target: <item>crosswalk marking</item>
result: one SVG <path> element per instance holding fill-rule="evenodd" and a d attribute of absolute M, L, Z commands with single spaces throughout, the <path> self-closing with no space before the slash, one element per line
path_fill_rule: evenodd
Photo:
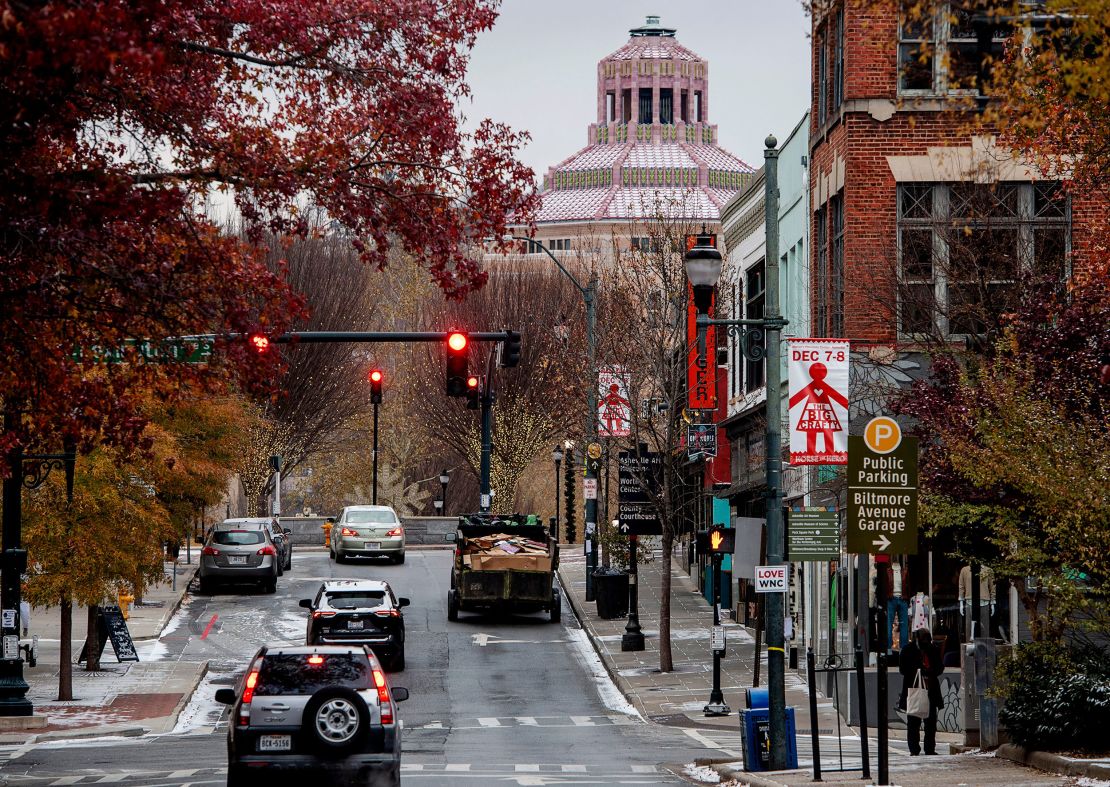
<path fill-rule="evenodd" d="M 571 716 L 570 718 L 575 726 L 596 726 L 591 716 Z"/>
<path fill-rule="evenodd" d="M 517 717 L 517 721 L 523 726 L 537 726 L 537 720 L 533 717 Z"/>
<path fill-rule="evenodd" d="M 537 764 L 516 764 L 515 769 L 516 772 L 525 772 L 538 773 L 540 770 L 540 766 Z"/>
<path fill-rule="evenodd" d="M 634 717 L 613 714 L 601 716 L 587 716 L 583 715 L 561 716 L 483 717 L 471 719 L 459 719 L 449 724 L 439 720 L 405 727 L 407 731 L 430 730 L 498 729 L 524 726 L 531 727 L 579 727 L 629 725 L 641 724 L 645 722 Z"/>
<path fill-rule="evenodd" d="M 447 764 L 445 767 L 445 771 L 452 772 L 466 772 L 470 770 L 471 766 L 469 763 L 462 763 L 460 764 Z"/>
<path fill-rule="evenodd" d="M 483 727 L 498 727 L 502 726 L 500 720 L 496 718 L 478 718 L 477 720 L 479 724 Z"/>
<path fill-rule="evenodd" d="M 568 773 L 586 773 L 587 770 L 586 766 L 578 764 L 565 764 L 561 766 L 561 771 Z"/>

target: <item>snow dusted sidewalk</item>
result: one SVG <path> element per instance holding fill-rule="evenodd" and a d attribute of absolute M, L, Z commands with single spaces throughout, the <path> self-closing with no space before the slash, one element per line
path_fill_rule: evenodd
<path fill-rule="evenodd" d="M 45 727 L 0 733 L 0 743 L 40 742 L 60 738 L 118 735 L 128 736 L 169 732 L 207 670 L 207 662 L 190 662 L 167 658 L 166 646 L 158 638 L 171 633 L 184 619 L 176 614 L 197 566 L 177 566 L 177 578 L 147 591 L 143 605 L 131 608 L 128 624 L 140 661 L 119 663 L 116 659 L 110 641 L 105 647 L 99 671 L 87 672 L 82 664 L 73 664 L 73 701 L 57 701 L 60 647 L 58 636 L 60 620 L 57 609 L 32 610 L 31 632 L 39 635 L 38 663 L 33 669 L 24 663 L 24 677 L 30 686 L 27 696 L 33 703 L 35 715 L 45 717 Z M 85 640 L 86 610 L 80 606 L 73 611 L 73 659 L 77 657 Z"/>

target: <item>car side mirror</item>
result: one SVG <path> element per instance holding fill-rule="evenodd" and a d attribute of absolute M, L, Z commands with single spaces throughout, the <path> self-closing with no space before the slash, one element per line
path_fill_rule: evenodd
<path fill-rule="evenodd" d="M 456 540 L 457 534 L 454 532 L 449 532 L 444 535 L 445 542 L 449 542 L 453 543 L 457 541 Z"/>
<path fill-rule="evenodd" d="M 403 608 L 409 606 L 411 603 L 410 599 L 406 597 L 400 597 L 398 600 L 398 606 Z"/>
<path fill-rule="evenodd" d="M 310 609 L 312 605 L 311 599 L 302 599 L 298 602 L 300 607 Z"/>
<path fill-rule="evenodd" d="M 215 700 L 219 703 L 227 705 L 234 704 L 237 698 L 235 691 L 229 688 L 221 688 L 216 691 L 215 696 Z"/>
<path fill-rule="evenodd" d="M 409 698 L 409 690 L 404 687 L 394 687 L 391 692 L 394 702 L 403 702 Z"/>

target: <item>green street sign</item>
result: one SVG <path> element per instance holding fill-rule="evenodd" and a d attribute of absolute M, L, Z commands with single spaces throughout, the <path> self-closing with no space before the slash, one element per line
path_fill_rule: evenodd
<path fill-rule="evenodd" d="M 148 362 L 203 363 L 209 362 L 215 347 L 215 340 L 209 337 L 190 337 L 162 340 L 130 339 L 124 340 L 120 346 L 94 346 L 84 350 L 74 350 L 74 360 L 96 363 L 123 363 L 128 361 L 129 351 L 134 351 L 137 355 Z"/>
<path fill-rule="evenodd" d="M 863 436 L 848 436 L 848 505 L 847 552 L 854 553 L 895 554 L 916 554 L 918 539 L 918 443 L 917 437 L 903 436 L 896 422 L 892 418 L 880 417 L 869 422 Z"/>
<path fill-rule="evenodd" d="M 787 542 L 788 561 L 825 561 L 837 559 L 840 555 L 840 530 L 837 513 L 818 508 L 804 508 L 800 510 L 789 510 L 788 515 Z"/>

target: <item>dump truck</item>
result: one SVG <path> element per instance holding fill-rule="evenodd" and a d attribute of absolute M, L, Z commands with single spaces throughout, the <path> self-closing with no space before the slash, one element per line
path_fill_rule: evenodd
<path fill-rule="evenodd" d="M 557 542 L 534 515 L 509 515 L 470 514 L 460 516 L 456 532 L 446 534 L 447 540 L 455 543 L 448 603 L 448 620 L 457 621 L 460 611 L 514 613 L 549 612 L 551 622 L 559 622 L 561 615 L 561 593 L 554 580 L 559 556 Z"/>

